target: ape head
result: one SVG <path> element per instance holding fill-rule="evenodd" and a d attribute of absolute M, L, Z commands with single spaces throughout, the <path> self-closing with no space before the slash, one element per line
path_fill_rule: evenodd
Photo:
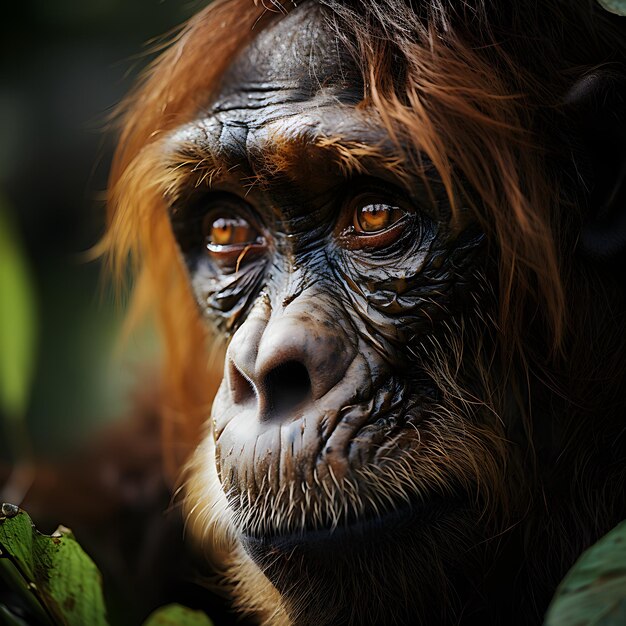
<path fill-rule="evenodd" d="M 269 624 L 410 623 L 532 623 L 539 620 L 556 583 L 584 547 L 625 516 L 623 431 L 625 362 L 623 261 L 626 238 L 624 176 L 624 43 L 620 21 L 587 1 L 407 3 L 402 0 L 312 0 L 272 12 L 247 0 L 222 0 L 195 16 L 132 96 L 112 176 L 110 241 L 118 264 L 132 251 L 143 263 L 138 293 L 155 298 L 167 342 L 170 444 L 187 443 L 193 451 L 183 476 L 186 509 L 193 536 L 231 588 L 237 605 Z"/>

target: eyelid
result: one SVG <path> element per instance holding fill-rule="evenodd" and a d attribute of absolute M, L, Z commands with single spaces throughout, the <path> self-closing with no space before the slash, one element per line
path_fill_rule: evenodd
<path fill-rule="evenodd" d="M 202 221 L 202 232 L 206 246 L 210 250 L 212 247 L 215 252 L 228 247 L 239 247 L 254 243 L 260 239 L 262 235 L 256 227 L 249 220 L 245 218 L 238 212 L 229 212 L 217 207 L 215 210 L 210 210 L 204 217 Z M 210 240 L 216 226 L 220 221 L 224 222 L 222 227 L 232 229 L 231 235 L 235 237 L 235 241 L 222 243 Z M 250 238 L 240 241 L 236 241 L 239 236 L 245 236 L 249 233 Z"/>
<path fill-rule="evenodd" d="M 365 236 L 378 234 L 390 229 L 405 216 L 406 210 L 398 206 L 384 203 L 375 200 L 371 203 L 358 203 L 356 208 L 353 212 L 353 219 L 352 221 L 354 229 L 360 236 Z M 377 216 L 382 222 L 377 229 L 375 224 L 367 224 L 368 219 L 372 219 L 376 220 Z M 373 230 L 368 230 L 368 226 L 372 226 Z M 387 224 L 387 220 L 390 220 Z"/>
<path fill-rule="evenodd" d="M 215 194 L 201 200 L 196 211 L 202 210 L 202 216 L 198 228 L 200 232 L 200 245 L 203 255 L 213 263 L 217 271 L 224 274 L 240 273 L 245 266 L 261 258 L 268 249 L 267 231 L 253 207 L 237 195 Z M 228 222 L 249 230 L 249 238 L 244 241 L 237 241 L 221 244 L 210 241 L 211 230 L 216 221 L 223 218 Z"/>
<path fill-rule="evenodd" d="M 342 247 L 349 250 L 374 249 L 380 249 L 388 247 L 395 243 L 401 237 L 409 222 L 411 214 L 407 214 L 387 229 L 370 234 L 366 233 L 355 233 L 353 228 L 345 229 L 339 236 L 339 241 Z"/>
<path fill-rule="evenodd" d="M 335 229 L 335 236 L 342 247 L 352 250 L 363 249 L 377 249 L 386 247 L 394 243 L 400 236 L 406 227 L 411 216 L 417 214 L 413 204 L 402 191 L 382 181 L 374 181 L 366 180 L 356 192 L 352 192 L 342 203 L 341 214 Z M 354 225 L 356 211 L 373 204 L 383 205 L 403 212 L 402 217 L 383 230 L 370 232 L 357 230 Z"/>
<path fill-rule="evenodd" d="M 170 211 L 170 218 L 176 239 L 183 253 L 197 255 L 210 261 L 218 272 L 230 273 L 237 271 L 246 264 L 262 256 L 268 247 L 268 233 L 254 206 L 238 194 L 227 190 L 205 190 L 194 190 L 174 204 Z M 223 217 L 234 222 L 243 221 L 250 230 L 250 241 L 229 244 L 228 243 L 211 245 L 208 237 L 214 220 Z"/>

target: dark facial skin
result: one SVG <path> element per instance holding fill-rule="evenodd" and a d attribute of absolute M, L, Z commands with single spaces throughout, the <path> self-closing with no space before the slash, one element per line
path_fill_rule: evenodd
<path fill-rule="evenodd" d="M 363 576 L 396 603 L 399 622 L 425 613 L 405 592 L 408 578 L 427 592 L 447 567 L 446 580 L 462 573 L 471 537 L 480 536 L 473 481 L 463 476 L 464 460 L 455 460 L 451 440 L 462 446 L 463 424 L 445 414 L 440 382 L 433 381 L 433 360 L 454 353 L 451 342 L 470 323 L 481 336 L 486 303 L 484 238 L 471 221 L 453 227 L 448 199 L 434 178 L 429 191 L 417 172 L 402 178 L 375 157 L 364 157 L 360 173 L 344 173 L 321 140 L 334 139 L 342 146 L 357 141 L 390 156 L 399 152 L 373 112 L 358 106 L 364 92 L 359 72 L 325 23 L 321 10 L 304 6 L 261 33 L 237 59 L 225 77 L 221 91 L 195 121 L 171 135 L 171 154 L 201 155 L 216 167 L 209 186 L 190 181 L 172 205 L 172 222 L 200 308 L 211 326 L 229 339 L 224 378 L 212 410 L 217 472 L 243 546 L 283 595 L 303 604 L 298 620 L 322 622 L 312 607 L 314 585 L 334 611 L 335 624 L 349 619 L 338 586 L 374 618 L 381 605 L 378 600 L 364 600 L 353 578 L 359 562 Z M 288 154 L 287 164 L 274 168 L 267 155 Z M 471 373 L 460 371 L 457 380 L 472 381 Z M 398 574 L 398 563 L 405 563 L 405 573 Z M 479 424 L 481 417 L 462 416 Z"/>

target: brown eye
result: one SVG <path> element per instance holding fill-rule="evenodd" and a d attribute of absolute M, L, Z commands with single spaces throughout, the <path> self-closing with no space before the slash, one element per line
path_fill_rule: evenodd
<path fill-rule="evenodd" d="M 380 203 L 372 203 L 357 208 L 354 213 L 353 224 L 355 231 L 359 233 L 370 234 L 378 233 L 387 230 L 403 218 L 406 212 L 398 207 Z"/>
<path fill-rule="evenodd" d="M 337 224 L 336 233 L 341 246 L 352 250 L 365 249 L 373 250 L 382 249 L 391 245 L 405 233 L 410 224 L 415 223 L 412 218 L 416 213 L 410 202 L 406 201 L 403 194 L 394 188 L 376 183 L 373 190 L 368 190 L 349 196 L 343 207 L 342 215 Z"/>
<path fill-rule="evenodd" d="M 210 214 L 205 219 L 203 225 L 203 232 L 207 248 L 211 251 L 220 251 L 225 248 L 237 248 L 258 243 L 260 238 L 259 234 L 244 218 L 237 216 L 229 216 Z"/>

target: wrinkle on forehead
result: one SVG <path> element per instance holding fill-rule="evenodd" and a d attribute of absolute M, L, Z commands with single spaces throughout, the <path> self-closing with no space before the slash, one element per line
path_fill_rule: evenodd
<path fill-rule="evenodd" d="M 232 121 L 229 116 L 217 115 L 201 119 L 178 130 L 170 138 L 170 153 L 174 161 L 202 164 L 224 173 L 235 169 L 239 172 L 247 172 L 259 182 L 269 181 L 278 174 L 306 175 L 308 170 L 334 167 L 346 175 L 365 173 L 369 164 L 376 162 L 377 166 L 402 175 L 404 159 L 385 130 L 368 111 L 329 104 L 323 107 L 303 108 L 281 107 L 281 112 L 262 124 L 256 123 L 249 125 Z"/>
<path fill-rule="evenodd" d="M 331 137 L 334 143 L 342 135 L 352 135 L 356 141 L 378 143 L 386 139 L 372 122 L 372 114 L 357 109 L 363 98 L 363 82 L 359 71 L 327 22 L 326 11 L 315 2 L 307 2 L 263 30 L 238 56 L 223 77 L 220 90 L 194 121 L 173 132 L 166 141 L 166 150 L 170 156 L 181 155 L 180 163 L 187 161 L 225 171 L 235 168 L 252 172 L 257 176 L 284 169 L 287 153 L 293 154 Z"/>
<path fill-rule="evenodd" d="M 363 97 L 363 84 L 360 71 L 347 53 L 328 23 L 326 11 L 315 2 L 306 2 L 261 32 L 247 47 L 243 49 L 223 76 L 221 89 L 207 112 L 268 106 L 277 98 L 283 101 L 304 101 L 329 88 L 338 92 L 351 92 L 356 100 Z"/>
<path fill-rule="evenodd" d="M 364 92 L 362 74 L 328 22 L 327 11 L 314 2 L 307 2 L 266 28 L 240 53 L 224 76 L 221 88 L 212 101 L 200 113 L 196 120 L 177 130 L 168 139 L 168 153 L 180 155 L 179 162 L 193 164 L 194 168 L 213 169 L 202 180 L 218 180 L 218 172 L 231 180 L 268 182 L 278 174 L 286 174 L 288 178 L 305 180 L 316 167 L 318 176 L 334 167 L 333 175 L 371 174 L 373 164 L 377 172 L 383 170 L 397 178 L 405 177 L 406 152 L 392 139 L 377 110 L 363 99 Z"/>

